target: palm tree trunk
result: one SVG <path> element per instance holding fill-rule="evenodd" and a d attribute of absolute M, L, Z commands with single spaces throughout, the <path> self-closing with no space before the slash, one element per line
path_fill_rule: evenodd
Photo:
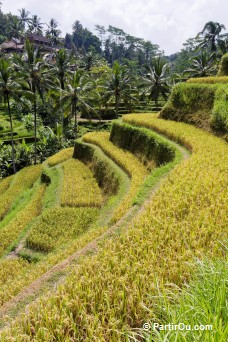
<path fill-rule="evenodd" d="M 13 137 L 13 126 L 11 110 L 9 101 L 9 97 L 7 94 L 7 100 L 8 112 L 10 120 L 10 125 L 11 137 L 12 153 L 13 170 L 14 174 L 16 173 L 15 158 L 14 140 Z"/>
<path fill-rule="evenodd" d="M 34 133 L 35 143 L 34 160 L 34 164 L 38 163 L 37 162 L 37 109 L 36 96 L 36 92 L 34 88 L 34 90 L 34 118 Z"/>
<path fill-rule="evenodd" d="M 62 131 L 62 135 L 61 139 L 63 142 L 64 134 L 64 110 L 62 107 L 61 112 L 61 119 Z M 63 80 L 60 81 L 61 85 L 61 90 L 64 90 L 65 86 Z"/>
<path fill-rule="evenodd" d="M 115 98 L 115 115 L 118 120 L 119 114 L 119 95 L 116 95 Z"/>
<path fill-rule="evenodd" d="M 73 100 L 73 106 L 74 122 L 74 138 L 77 139 L 77 132 L 78 128 L 77 125 L 78 127 L 77 118 L 77 100 Z"/>

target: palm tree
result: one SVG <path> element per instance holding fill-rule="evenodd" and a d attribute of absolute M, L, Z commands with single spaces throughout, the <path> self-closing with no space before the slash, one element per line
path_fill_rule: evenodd
<path fill-rule="evenodd" d="M 166 101 L 167 99 L 169 94 L 170 88 L 168 75 L 168 70 L 169 66 L 167 62 L 161 57 L 157 57 L 157 58 L 152 59 L 150 65 L 145 66 L 147 73 L 146 75 L 142 77 L 142 83 L 139 88 L 143 88 L 143 91 L 142 96 L 147 96 L 149 100 L 155 101 L 156 110 L 158 110 L 158 101 L 160 94 Z"/>
<path fill-rule="evenodd" d="M 48 28 L 46 31 L 46 35 L 49 39 L 50 38 L 52 45 L 55 46 L 60 42 L 59 37 L 61 32 L 58 28 L 58 22 L 53 18 L 52 18 L 49 23 Z"/>
<path fill-rule="evenodd" d="M 25 26 L 27 22 L 28 23 L 30 19 L 29 16 L 30 12 L 26 11 L 25 8 L 23 8 L 18 11 L 20 12 L 19 19 L 20 20 L 23 30 L 25 30 Z"/>
<path fill-rule="evenodd" d="M 75 140 L 77 137 L 77 129 L 78 125 L 77 116 L 79 106 L 88 109 L 92 109 L 88 104 L 86 100 L 86 94 L 92 90 L 93 90 L 94 86 L 85 72 L 81 70 L 78 70 L 68 76 L 68 81 L 66 84 L 65 89 L 61 91 L 61 97 L 59 106 L 66 109 L 71 111 L 71 114 L 74 119 L 74 134 Z"/>
<path fill-rule="evenodd" d="M 206 23 L 203 29 L 199 34 L 200 35 L 204 35 L 203 42 L 201 43 L 201 47 L 209 47 L 211 51 L 212 52 L 216 52 L 218 47 L 221 43 L 223 40 L 223 38 L 228 36 L 228 34 L 226 34 L 220 35 L 221 31 L 224 30 L 225 30 L 225 26 L 222 24 L 220 24 L 217 22 L 210 21 Z"/>
<path fill-rule="evenodd" d="M 65 90 L 65 84 L 67 79 L 67 75 L 69 74 L 71 70 L 71 66 L 72 56 L 66 49 L 61 49 L 59 50 L 54 52 L 55 64 L 51 66 L 50 73 L 59 80 L 60 84 L 61 91 Z M 63 138 L 64 126 L 64 112 L 62 109 L 61 116 L 62 132 L 62 136 Z"/>
<path fill-rule="evenodd" d="M 216 70 L 215 63 L 215 58 L 216 56 L 214 52 L 210 54 L 209 54 L 205 51 L 201 51 L 199 56 L 192 58 L 192 64 L 190 68 L 185 70 L 184 73 L 188 73 L 191 77 L 204 77 L 209 76 L 215 74 Z"/>
<path fill-rule="evenodd" d="M 19 76 L 25 80 L 28 84 L 30 90 L 33 94 L 33 98 L 32 100 L 33 104 L 34 118 L 34 133 L 35 147 L 34 162 L 36 165 L 37 159 L 37 100 L 38 94 L 43 102 L 43 96 L 45 89 L 53 87 L 53 81 L 47 69 L 44 68 L 44 64 L 39 57 L 39 50 L 35 48 L 35 46 L 27 39 L 25 43 L 25 50 L 23 56 L 15 55 L 13 59 L 14 61 L 14 66 L 17 71 Z"/>
<path fill-rule="evenodd" d="M 131 77 L 128 72 L 126 68 L 127 67 L 121 66 L 116 60 L 113 64 L 113 65 L 111 73 L 108 78 L 104 87 L 106 90 L 104 97 L 104 99 L 107 103 L 111 98 L 114 98 L 115 104 L 115 117 L 118 118 L 119 116 L 119 108 L 121 99 L 123 99 L 125 102 L 133 100 L 137 100 L 131 95 L 132 90 L 131 81 Z"/>
<path fill-rule="evenodd" d="M 9 24 L 10 34 L 11 38 L 20 38 L 22 34 L 23 28 L 23 27 L 20 21 L 16 16 L 12 16 L 12 17 Z"/>
<path fill-rule="evenodd" d="M 9 59 L 5 59 L 1 58 L 0 61 L 0 93 L 2 96 L 7 105 L 8 112 L 10 124 L 11 140 L 12 150 L 12 154 L 13 172 L 16 173 L 15 158 L 15 152 L 13 134 L 13 122 L 11 108 L 11 104 L 10 102 L 12 99 L 18 102 L 19 101 L 21 96 L 26 96 L 29 94 L 27 90 L 22 91 L 23 81 L 19 79 L 18 80 L 18 75 L 14 73 L 14 71 L 12 67 Z"/>
<path fill-rule="evenodd" d="M 37 15 L 33 15 L 31 19 L 27 22 L 29 22 L 29 31 L 32 33 L 37 34 L 41 34 L 42 36 L 42 32 L 44 24 L 45 23 L 41 23 L 40 20 L 41 20 Z"/>

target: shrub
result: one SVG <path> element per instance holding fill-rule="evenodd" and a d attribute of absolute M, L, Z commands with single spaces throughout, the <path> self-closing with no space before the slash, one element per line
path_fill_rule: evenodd
<path fill-rule="evenodd" d="M 219 132 L 226 133 L 228 132 L 228 86 L 222 86 L 224 87 L 220 87 L 216 90 L 215 97 L 214 106 L 212 111 L 211 124 L 214 130 Z"/>
<path fill-rule="evenodd" d="M 188 115 L 192 113 L 198 112 L 202 112 L 206 114 L 209 118 L 213 105 L 216 87 L 215 85 L 198 84 L 178 83 L 173 89 L 169 99 L 167 103 L 162 110 L 160 114 L 161 118 L 173 120 L 178 121 L 183 121 L 188 122 L 189 120 Z"/>
<path fill-rule="evenodd" d="M 166 163 L 170 161 L 174 158 L 175 154 L 174 150 L 164 141 L 157 134 L 153 134 L 151 131 L 147 131 L 141 128 L 132 126 L 127 124 L 122 124 L 117 122 L 113 122 L 110 139 L 113 143 L 121 148 L 128 150 L 137 156 L 146 165 L 152 163 L 152 165 L 159 166 Z"/>
<path fill-rule="evenodd" d="M 220 66 L 217 76 L 228 76 L 228 53 L 224 54 L 226 55 L 222 55 L 224 56 L 222 57 Z"/>
<path fill-rule="evenodd" d="M 217 84 L 200 84 L 187 83 L 183 84 L 179 84 L 174 87 L 170 97 L 166 105 L 160 113 L 160 117 L 176 121 L 181 121 L 196 125 L 196 126 L 219 134 L 228 132 L 227 122 L 228 118 L 227 103 L 227 93 L 228 85 Z"/>

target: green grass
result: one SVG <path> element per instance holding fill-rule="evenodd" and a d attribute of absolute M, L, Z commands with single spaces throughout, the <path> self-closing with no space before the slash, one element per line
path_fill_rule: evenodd
<path fill-rule="evenodd" d="M 142 337 L 144 341 L 151 342 L 151 341 L 158 342 L 166 341 L 173 342 L 202 342 L 206 341 L 210 342 L 226 342 L 228 337 L 228 327 L 227 323 L 228 319 L 227 290 L 228 270 L 226 262 L 219 260 L 211 261 L 206 261 L 202 262 L 198 261 L 196 264 L 196 269 L 192 270 L 193 275 L 189 284 L 180 289 L 171 284 L 164 287 L 158 290 L 159 295 L 156 298 L 151 296 L 151 305 L 149 311 L 153 317 L 156 313 L 157 321 L 149 321 L 150 332 L 142 329 L 138 331 L 138 335 Z M 167 325 L 165 330 L 154 329 L 154 322 L 162 326 Z M 168 324 L 179 326 L 180 323 L 180 329 L 169 330 Z M 186 327 L 182 331 L 183 323 Z"/>

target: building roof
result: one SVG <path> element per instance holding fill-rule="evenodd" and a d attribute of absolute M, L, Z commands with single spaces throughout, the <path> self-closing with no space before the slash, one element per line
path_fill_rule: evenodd
<path fill-rule="evenodd" d="M 41 35 L 30 33 L 26 36 L 30 39 L 37 42 L 45 43 L 50 44 L 50 40 L 48 38 Z"/>
<path fill-rule="evenodd" d="M 13 41 L 5 41 L 7 42 L 3 42 L 0 46 L 0 50 L 22 50 L 24 45 L 22 44 L 17 44 Z"/>

